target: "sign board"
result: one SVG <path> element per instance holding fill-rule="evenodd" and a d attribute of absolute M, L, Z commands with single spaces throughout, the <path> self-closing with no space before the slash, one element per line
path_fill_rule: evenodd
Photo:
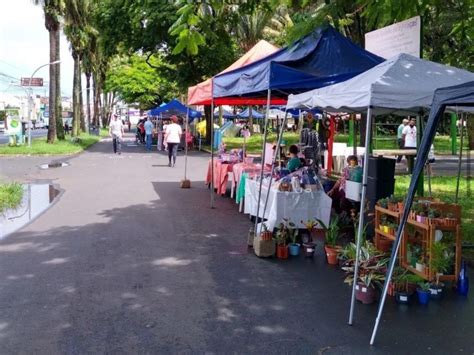
<path fill-rule="evenodd" d="M 421 30 L 421 20 L 420 15 L 412 18 L 365 34 L 365 49 L 377 55 L 386 59 L 397 55 L 401 53 L 406 53 L 419 58 L 421 51 L 421 40 L 420 36 Z"/>
<path fill-rule="evenodd" d="M 43 78 L 27 78 L 21 78 L 21 86 L 27 86 L 42 87 L 43 85 Z M 31 79 L 31 83 L 30 80 L 30 79 Z"/>

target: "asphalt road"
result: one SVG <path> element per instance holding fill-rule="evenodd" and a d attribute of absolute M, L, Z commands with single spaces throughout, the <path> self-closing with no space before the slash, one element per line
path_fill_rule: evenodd
<path fill-rule="evenodd" d="M 47 136 L 47 129 L 36 129 L 31 131 L 32 133 L 32 138 L 45 137 Z M 7 136 L 3 133 L 1 133 L 0 136 L 0 145 L 3 144 L 7 144 L 9 140 L 8 136 Z M 28 134 L 27 132 L 26 134 Z"/>
<path fill-rule="evenodd" d="M 423 307 L 415 303 L 407 307 L 398 306 L 390 299 L 387 304 L 376 345 L 372 347 L 368 345 L 377 307 L 357 304 L 354 327 L 347 326 L 350 290 L 343 282 L 344 274 L 326 264 L 320 242 L 314 260 L 299 259 L 283 261 L 257 258 L 246 246 L 247 231 L 252 225 L 247 216 L 238 213 L 236 204 L 227 197 L 216 197 L 216 209 L 209 209 L 209 191 L 203 183 L 209 156 L 192 152 L 189 158 L 188 176 L 192 181 L 192 189 L 180 189 L 179 182 L 183 176 L 183 156 L 178 157 L 177 167 L 168 169 L 165 154 L 145 153 L 142 147 L 126 147 L 121 156 L 111 153 L 111 142 L 105 142 L 78 156 L 66 158 L 72 164 L 66 168 L 39 170 L 36 166 L 51 159 L 36 157 L 0 158 L 0 171 L 4 176 L 24 180 L 51 181 L 62 190 L 59 200 L 36 221 L 0 242 L 0 353 L 76 354 L 93 353 L 127 354 L 132 353 L 252 353 L 259 354 L 282 353 L 341 354 L 474 353 L 474 303 L 448 290 L 444 299 Z"/>

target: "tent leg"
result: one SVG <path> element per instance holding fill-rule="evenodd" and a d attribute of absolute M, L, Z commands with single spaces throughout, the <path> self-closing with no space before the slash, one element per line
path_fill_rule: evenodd
<path fill-rule="evenodd" d="M 210 143 L 211 147 L 211 172 L 210 193 L 210 205 L 211 209 L 215 209 L 214 183 L 214 151 L 213 147 L 214 141 L 214 122 L 213 118 L 214 110 L 214 102 L 215 101 L 211 100 L 211 131 Z"/>
<path fill-rule="evenodd" d="M 455 203 L 458 203 L 459 194 L 459 190 L 461 174 L 462 157 L 463 151 L 463 146 L 464 126 L 465 114 L 461 114 L 461 118 L 460 139 L 460 145 L 459 154 L 458 169 L 456 185 Z"/>
<path fill-rule="evenodd" d="M 275 165 L 276 165 L 277 155 L 279 155 L 280 150 L 280 146 L 282 139 L 284 129 L 280 129 L 279 135 L 272 161 L 272 168 L 270 178 L 269 186 L 271 186 L 274 173 Z M 268 190 L 266 197 L 263 212 L 263 214 L 261 215 L 265 216 L 265 213 L 267 208 L 270 191 Z M 282 126 L 283 127 L 285 127 L 287 121 L 288 113 L 286 110 Z"/>
<path fill-rule="evenodd" d="M 188 133 L 189 135 L 188 129 L 189 131 L 189 123 L 188 125 L 189 117 L 189 107 L 188 107 L 186 115 L 185 131 L 186 131 L 184 140 L 185 142 L 185 155 L 184 174 L 184 180 L 187 180 L 187 161 L 188 156 L 187 137 Z"/>
<path fill-rule="evenodd" d="M 268 130 L 269 111 L 270 107 L 271 95 L 271 89 L 268 89 L 267 96 L 267 105 L 264 126 L 264 134 L 262 147 L 261 166 L 259 188 L 257 203 L 257 211 L 255 219 L 254 231 L 254 235 L 257 236 L 257 226 L 259 219 L 260 205 L 262 188 L 264 167 L 265 161 L 266 145 Z M 264 216 L 262 216 L 263 221 Z"/>
<path fill-rule="evenodd" d="M 360 207 L 358 228 L 357 235 L 356 258 L 355 262 L 354 275 L 354 281 L 353 283 L 350 310 L 349 320 L 348 324 L 351 325 L 353 324 L 353 317 L 355 302 L 355 296 L 357 281 L 359 270 L 359 262 L 362 234 L 364 230 L 364 210 L 366 202 L 366 193 L 368 177 L 369 151 L 368 146 L 370 141 L 372 120 L 372 116 L 371 107 L 368 107 L 367 113 L 366 134 L 366 147 L 364 155 L 363 178 L 363 182 L 361 194 L 361 203 Z"/>

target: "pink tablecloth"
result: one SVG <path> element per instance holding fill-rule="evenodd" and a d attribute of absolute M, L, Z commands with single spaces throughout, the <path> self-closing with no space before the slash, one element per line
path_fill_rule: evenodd
<path fill-rule="evenodd" d="M 239 164 L 234 164 L 232 171 L 233 169 L 233 171 L 235 187 L 238 187 L 240 182 L 241 177 L 244 172 L 252 174 L 255 173 L 259 173 L 261 169 L 261 165 L 260 164 L 256 164 L 250 163 L 252 164 L 244 163 L 237 163 Z"/>
<path fill-rule="evenodd" d="M 225 194 L 227 186 L 228 180 L 228 173 L 233 171 L 232 170 L 234 163 L 224 163 L 215 158 L 214 163 L 214 188 L 216 189 L 216 193 L 221 195 Z M 207 174 L 206 179 L 206 184 L 210 184 L 211 180 L 211 161 L 209 161 Z"/>

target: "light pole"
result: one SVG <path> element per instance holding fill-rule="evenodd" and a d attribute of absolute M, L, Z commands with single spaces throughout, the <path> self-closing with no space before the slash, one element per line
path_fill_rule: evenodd
<path fill-rule="evenodd" d="M 28 84 L 29 92 L 29 98 L 28 105 L 29 103 L 28 120 L 28 147 L 31 147 L 31 122 L 33 97 L 33 90 L 31 86 L 32 79 L 37 72 L 38 71 L 42 68 L 48 66 L 58 64 L 62 61 L 58 60 L 57 60 L 56 61 L 44 64 L 35 69 L 35 70 L 30 77 Z"/>

